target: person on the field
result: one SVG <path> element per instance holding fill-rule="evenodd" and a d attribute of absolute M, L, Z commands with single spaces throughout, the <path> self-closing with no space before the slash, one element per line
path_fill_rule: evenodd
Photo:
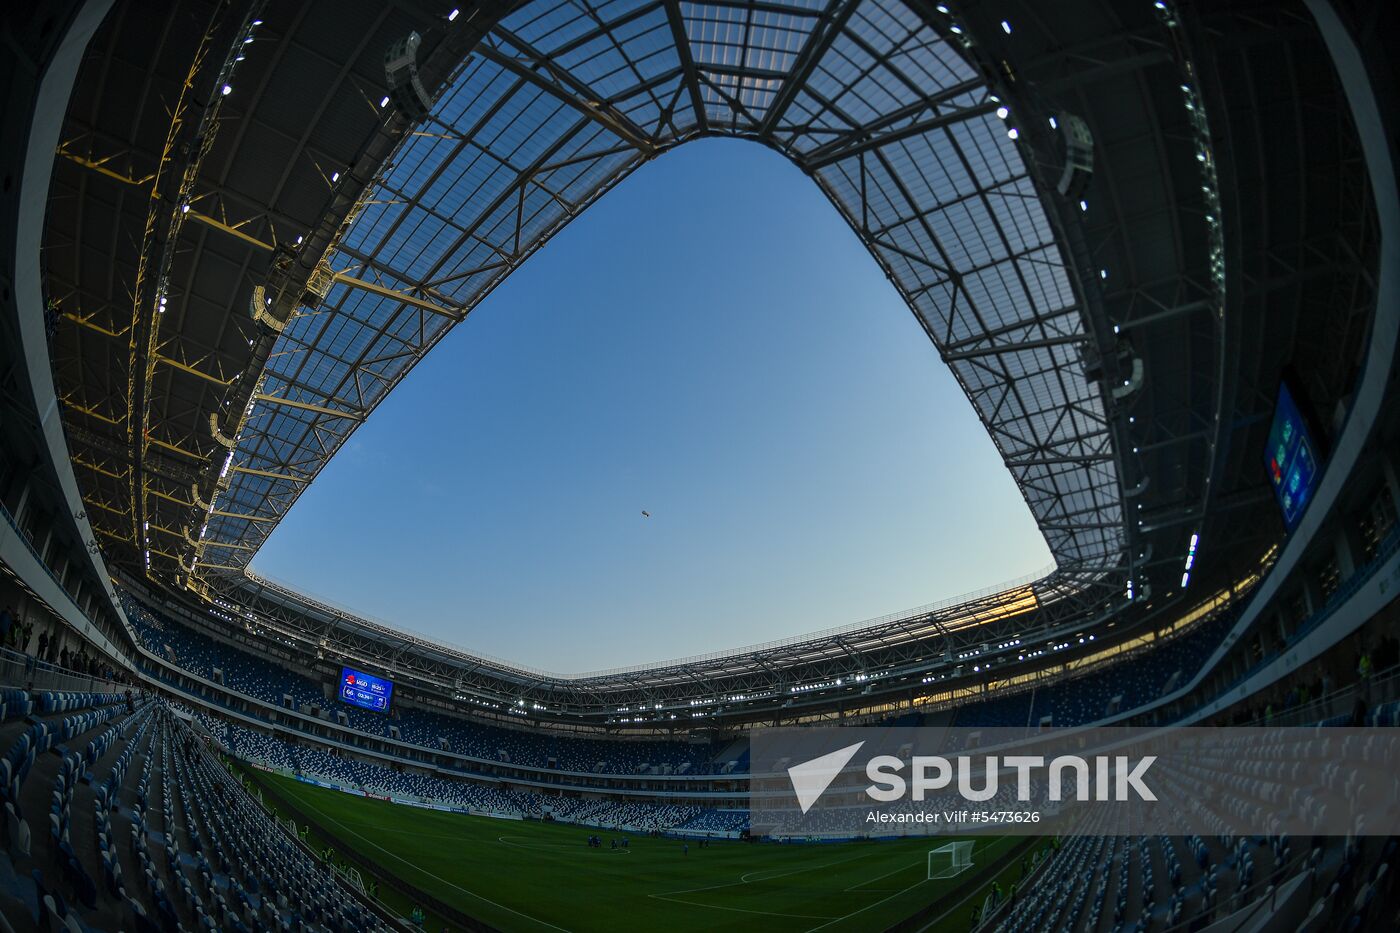
<path fill-rule="evenodd" d="M 687 843 L 683 843 L 683 855 L 688 856 L 689 847 Z"/>

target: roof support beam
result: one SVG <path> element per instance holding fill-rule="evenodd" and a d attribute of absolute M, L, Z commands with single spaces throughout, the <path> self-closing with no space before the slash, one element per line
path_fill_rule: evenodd
<path fill-rule="evenodd" d="M 216 509 L 208 513 L 211 515 L 243 520 L 254 522 L 276 522 L 276 517 L 230 512 Z"/>
<path fill-rule="evenodd" d="M 282 480 L 299 483 L 308 483 L 310 480 L 304 477 L 246 467 L 236 466 L 232 468 L 232 472 L 264 477 L 277 480 Z"/>
<path fill-rule="evenodd" d="M 155 361 L 169 366 L 180 371 L 193 375 L 219 386 L 226 387 L 232 383 L 232 379 L 225 380 L 204 372 L 192 366 L 156 352 L 154 357 Z"/>
<path fill-rule="evenodd" d="M 185 212 L 187 217 L 215 230 L 232 236 L 257 249 L 270 252 L 274 250 L 274 246 L 266 243 L 236 228 L 205 214 L 191 209 Z"/>
<path fill-rule="evenodd" d="M 858 4 L 857 0 L 841 0 L 829 0 L 818 29 L 814 29 L 803 48 L 789 78 L 785 81 L 768 109 L 764 119 L 758 130 L 758 135 L 763 138 L 769 138 L 797 94 L 805 84 L 820 60 L 844 28 Z"/>
<path fill-rule="evenodd" d="M 215 547 L 240 550 L 253 551 L 257 549 L 246 545 L 228 542 L 222 542 L 211 540 L 202 540 L 199 546 L 206 547 Z"/>
<path fill-rule="evenodd" d="M 544 90 L 611 132 L 648 156 L 655 154 L 657 148 L 646 132 L 602 102 L 594 99 L 590 88 L 556 65 L 547 57 L 535 50 L 524 41 L 498 30 L 521 52 L 532 57 L 529 61 L 524 61 L 484 43 L 475 51 L 479 55 Z"/>
<path fill-rule="evenodd" d="M 455 322 L 460 322 L 466 314 L 460 310 L 452 309 L 413 295 L 405 291 L 391 288 L 350 275 L 344 272 L 337 272 L 332 275 L 334 281 L 356 289 L 366 291 L 449 318 Z"/>
<path fill-rule="evenodd" d="M 978 358 L 1003 354 L 1065 345 L 1084 344 L 1092 339 L 1088 333 L 1082 333 L 1007 344 L 999 344 L 944 353 L 942 358 L 948 362 Z"/>
<path fill-rule="evenodd" d="M 349 412 L 311 403 L 289 399 L 263 393 L 254 393 L 253 400 L 317 413 L 325 415 L 339 417 L 362 423 L 366 415 L 361 412 Z"/>
<path fill-rule="evenodd" d="M 994 112 L 998 104 L 989 100 L 981 103 L 951 111 L 936 112 L 932 117 L 881 133 L 871 134 L 867 128 L 823 145 L 801 161 L 808 170 L 816 170 L 836 162 L 888 144 L 916 136 L 960 122 Z M 921 109 L 927 109 L 928 105 L 924 104 Z M 862 138 L 854 139 L 857 134 Z"/>
<path fill-rule="evenodd" d="M 690 44 L 679 9 L 679 0 L 665 0 L 664 4 L 673 40 L 681 63 L 685 81 L 698 126 L 702 132 L 709 129 L 708 116 L 700 90 L 698 73 L 690 48 Z"/>
<path fill-rule="evenodd" d="M 1042 456 L 1023 458 L 1008 458 L 1007 463 L 1009 467 L 1068 465 L 1080 465 L 1103 462 L 1112 462 L 1115 458 L 1110 454 L 1093 454 L 1091 455 L 1067 456 Z"/>

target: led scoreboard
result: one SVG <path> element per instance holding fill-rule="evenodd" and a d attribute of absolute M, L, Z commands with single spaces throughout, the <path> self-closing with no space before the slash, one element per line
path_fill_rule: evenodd
<path fill-rule="evenodd" d="M 1282 512 L 1286 529 L 1293 531 L 1316 490 L 1320 472 L 1318 452 L 1299 407 L 1286 383 L 1281 383 L 1279 390 L 1265 458 L 1271 484 Z"/>
<path fill-rule="evenodd" d="M 376 712 L 384 713 L 388 712 L 394 684 L 388 680 L 348 668 L 343 668 L 340 680 L 339 698 L 345 703 Z"/>

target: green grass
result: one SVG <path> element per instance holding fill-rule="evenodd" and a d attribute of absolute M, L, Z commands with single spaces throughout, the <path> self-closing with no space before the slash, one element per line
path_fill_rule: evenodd
<path fill-rule="evenodd" d="M 631 837 L 629 849 L 603 848 L 587 848 L 588 827 L 502 820 L 426 810 L 358 797 L 262 772 L 247 772 L 254 780 L 287 799 L 313 821 L 313 834 L 343 852 L 354 849 L 384 877 L 394 876 L 473 917 L 507 931 L 663 930 L 678 933 L 745 926 L 775 931 L 844 931 L 882 929 L 933 903 L 948 915 L 930 929 L 966 931 L 972 903 L 979 903 L 994 878 L 976 868 L 954 879 L 926 881 L 926 852 L 948 840 L 921 839 L 813 845 L 751 844 L 726 840 L 702 849 L 692 842 L 687 856 L 678 840 Z M 977 840 L 973 864 L 985 866 L 1023 841 L 1015 837 L 984 837 Z M 1006 889 L 1020 874 L 1016 859 L 997 876 Z"/>

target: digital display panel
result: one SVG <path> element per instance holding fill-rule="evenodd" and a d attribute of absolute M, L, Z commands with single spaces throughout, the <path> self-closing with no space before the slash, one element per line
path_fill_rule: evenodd
<path fill-rule="evenodd" d="M 383 714 L 388 712 L 394 684 L 388 680 L 358 671 L 347 667 L 342 669 L 339 694 L 341 700 L 348 704 Z"/>
<path fill-rule="evenodd" d="M 1319 473 L 1317 449 L 1298 406 L 1288 386 L 1285 382 L 1280 387 L 1265 455 L 1269 478 L 1282 513 L 1286 529 L 1293 531 L 1315 491 Z"/>

